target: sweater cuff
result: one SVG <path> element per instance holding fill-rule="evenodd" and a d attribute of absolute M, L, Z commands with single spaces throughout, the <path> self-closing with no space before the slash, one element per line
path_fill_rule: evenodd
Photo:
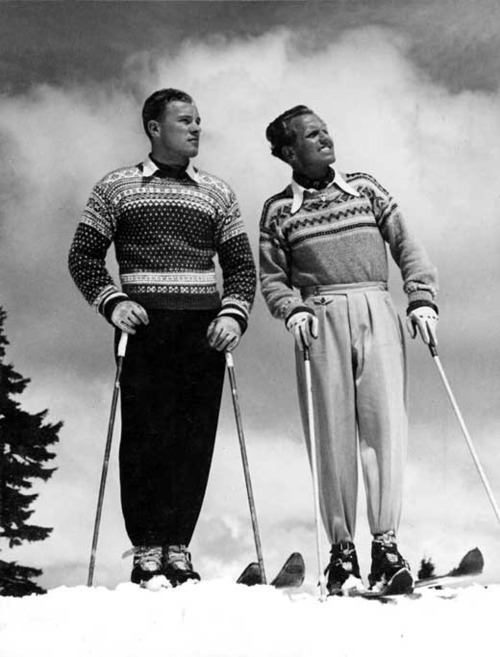
<path fill-rule="evenodd" d="M 414 310 L 421 307 L 430 307 L 435 311 L 438 316 L 439 312 L 437 305 L 430 301 L 419 299 L 421 300 L 416 300 L 409 303 L 406 313 L 408 315 Z"/>
<path fill-rule="evenodd" d="M 114 310 L 119 303 L 129 300 L 129 297 L 125 294 L 120 292 L 107 298 L 99 309 L 100 314 L 111 324 L 113 325 L 111 319 Z"/>
<path fill-rule="evenodd" d="M 230 317 L 236 320 L 240 326 L 242 335 L 244 334 L 248 326 L 248 322 L 246 316 L 241 312 L 239 308 L 235 306 L 231 306 L 227 305 L 221 309 L 217 315 L 217 318 L 224 317 Z"/>
<path fill-rule="evenodd" d="M 412 284 L 404 288 L 407 295 L 409 303 L 420 301 L 425 301 L 432 302 L 436 295 L 434 291 L 429 288 L 419 287 L 415 287 Z"/>

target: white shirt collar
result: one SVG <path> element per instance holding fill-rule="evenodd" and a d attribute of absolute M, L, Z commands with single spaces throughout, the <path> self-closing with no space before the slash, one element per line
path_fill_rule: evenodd
<path fill-rule="evenodd" d="M 143 173 L 145 177 L 150 177 L 154 175 L 160 168 L 148 157 L 142 164 Z M 199 175 L 197 171 L 190 160 L 186 169 L 186 173 L 194 182 L 199 183 L 200 179 Z"/>
<path fill-rule="evenodd" d="M 291 209 L 291 214 L 295 214 L 301 207 L 303 203 L 304 193 L 306 190 L 317 194 L 322 192 L 324 190 L 308 189 L 303 187 L 292 178 L 291 186 L 293 194 L 293 199 Z M 354 196 L 359 197 L 360 195 L 358 191 L 352 186 L 346 182 L 338 171 L 334 170 L 334 178 L 326 187 L 330 187 L 335 184 L 345 192 Z"/>

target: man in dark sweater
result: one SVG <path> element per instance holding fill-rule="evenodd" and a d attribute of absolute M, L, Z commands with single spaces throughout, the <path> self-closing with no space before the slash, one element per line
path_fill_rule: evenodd
<path fill-rule="evenodd" d="M 224 377 L 224 351 L 235 349 L 245 331 L 255 292 L 255 266 L 235 195 L 224 181 L 194 167 L 190 161 L 198 152 L 201 129 L 198 109 L 189 95 L 176 89 L 162 89 L 151 95 L 145 102 L 142 114 L 144 128 L 151 142 L 151 153 L 143 163 L 110 172 L 94 186 L 73 240 L 69 256 L 69 269 L 77 286 L 91 306 L 116 328 L 116 339 L 122 330 L 130 334 L 121 383 L 122 430 L 119 457 L 122 507 L 126 529 L 135 551 L 131 581 L 143 583 L 155 577 L 174 585 L 199 577 L 193 568 L 188 547 L 197 522 L 206 489 L 214 445 Z M 106 252 L 114 242 L 121 286 L 116 286 L 105 265 Z M 216 254 L 223 272 L 223 293 L 217 291 L 214 260 Z"/>

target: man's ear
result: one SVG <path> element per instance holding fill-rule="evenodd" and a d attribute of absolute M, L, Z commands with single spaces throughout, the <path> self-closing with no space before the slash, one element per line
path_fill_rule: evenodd
<path fill-rule="evenodd" d="M 152 136 L 158 136 L 160 131 L 159 123 L 155 120 L 150 120 L 147 125 L 149 134 Z"/>
<path fill-rule="evenodd" d="M 284 146 L 281 151 L 282 157 L 282 158 L 286 163 L 291 164 L 292 164 L 295 159 L 295 150 L 292 146 L 288 145 L 290 146 Z"/>

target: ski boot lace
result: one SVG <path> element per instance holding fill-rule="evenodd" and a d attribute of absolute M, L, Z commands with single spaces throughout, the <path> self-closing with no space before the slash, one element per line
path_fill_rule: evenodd
<path fill-rule="evenodd" d="M 386 561 L 393 567 L 399 566 L 400 567 L 409 567 L 408 563 L 398 551 L 395 533 L 394 531 L 386 531 L 388 532 L 381 533 L 374 536 L 374 543 L 380 551 Z"/>
<path fill-rule="evenodd" d="M 141 569 L 141 570 L 149 572 L 160 571 L 162 566 L 162 550 L 161 546 L 135 546 L 132 551 L 134 555 L 134 564 L 138 565 Z"/>
<path fill-rule="evenodd" d="M 339 568 L 345 571 L 348 575 L 353 574 L 359 576 L 355 571 L 356 570 L 355 566 L 356 554 L 354 546 L 352 543 L 346 542 L 333 545 L 331 551 L 331 559 L 324 572 L 325 575 L 328 575 L 330 571 Z"/>
<path fill-rule="evenodd" d="M 189 572 L 193 570 L 191 559 L 191 555 L 185 545 L 171 545 L 166 548 L 166 561 L 173 569 Z"/>

